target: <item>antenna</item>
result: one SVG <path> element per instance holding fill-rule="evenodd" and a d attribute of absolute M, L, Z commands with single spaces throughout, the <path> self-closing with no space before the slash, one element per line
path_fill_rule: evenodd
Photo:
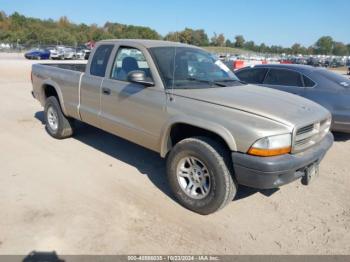
<path fill-rule="evenodd" d="M 170 93 L 170 101 L 173 101 L 174 99 L 174 93 L 175 77 L 176 63 L 177 47 L 175 44 L 174 51 L 173 66 L 172 79 L 172 83 Z M 175 34 L 176 42 L 179 42 L 179 31 L 175 31 Z M 176 24 L 178 24 L 177 21 L 178 20 L 176 17 Z"/>
<path fill-rule="evenodd" d="M 173 67 L 172 78 L 172 83 L 170 95 L 170 101 L 173 101 L 174 99 L 173 93 L 174 89 L 175 82 L 175 78 L 176 62 L 177 46 L 175 46 L 174 49 Z"/>

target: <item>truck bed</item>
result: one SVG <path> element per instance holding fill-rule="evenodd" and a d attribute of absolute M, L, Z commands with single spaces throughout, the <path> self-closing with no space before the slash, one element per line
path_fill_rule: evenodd
<path fill-rule="evenodd" d="M 41 65 L 56 67 L 61 69 L 65 69 L 74 71 L 85 72 L 86 64 L 67 63 L 66 63 L 46 63 L 48 64 L 43 64 Z"/>
<path fill-rule="evenodd" d="M 33 64 L 32 67 L 33 94 L 41 103 L 43 106 L 45 103 L 45 94 L 43 90 L 44 85 L 49 85 L 55 88 L 58 91 L 56 91 L 61 98 L 61 105 L 64 113 L 72 117 L 79 119 L 78 106 L 80 101 L 79 99 L 81 79 L 85 72 L 86 64 L 66 63 L 48 63 L 44 64 Z"/>

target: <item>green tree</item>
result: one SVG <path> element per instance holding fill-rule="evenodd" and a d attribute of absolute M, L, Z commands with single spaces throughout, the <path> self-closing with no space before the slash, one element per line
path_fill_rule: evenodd
<path fill-rule="evenodd" d="M 295 43 L 291 48 L 291 53 L 295 55 L 300 54 L 304 53 L 303 52 L 303 48 L 299 43 Z"/>
<path fill-rule="evenodd" d="M 340 42 L 334 42 L 333 49 L 333 54 L 339 56 L 345 56 L 349 54 L 348 48 L 347 47 L 344 43 Z"/>
<path fill-rule="evenodd" d="M 177 42 L 179 41 L 178 32 L 171 32 L 167 34 L 164 38 L 164 40 L 169 41 Z"/>
<path fill-rule="evenodd" d="M 184 31 L 183 29 L 183 31 L 179 33 L 179 38 L 180 42 L 190 44 L 192 43 L 193 31 L 192 29 L 187 28 L 186 27 Z"/>
<path fill-rule="evenodd" d="M 235 36 L 235 44 L 234 42 L 235 47 L 239 48 L 243 48 L 245 41 L 244 37 L 242 35 L 239 35 Z"/>
<path fill-rule="evenodd" d="M 270 48 L 270 52 L 273 53 L 274 53 L 278 54 L 283 53 L 284 50 L 282 46 L 272 45 Z"/>
<path fill-rule="evenodd" d="M 99 34 L 98 38 L 104 37 L 103 38 L 103 39 L 108 38 L 129 38 L 150 39 L 160 39 L 160 35 L 154 30 L 151 29 L 147 27 L 128 25 L 123 25 L 123 24 L 107 22 L 104 26 L 103 28 L 99 28 L 97 29 L 104 31 L 102 32 L 95 32 L 95 38 L 97 33 Z M 93 31 L 96 31 L 96 28 L 92 28 Z"/>
<path fill-rule="evenodd" d="M 6 13 L 4 11 L 0 10 L 0 22 L 5 21 L 7 18 Z"/>
<path fill-rule="evenodd" d="M 67 28 L 71 26 L 71 24 L 67 17 L 65 16 L 62 17 L 61 16 L 58 22 L 58 26 L 63 28 Z"/>
<path fill-rule="evenodd" d="M 194 30 L 192 36 L 192 42 L 191 44 L 199 46 L 207 46 L 209 45 L 209 41 L 208 36 L 203 29 L 198 29 L 200 30 Z"/>
<path fill-rule="evenodd" d="M 234 45 L 228 38 L 225 43 L 225 46 L 228 47 L 233 47 Z"/>
<path fill-rule="evenodd" d="M 263 43 L 261 43 L 258 49 L 258 50 L 260 53 L 264 53 L 268 51 L 268 47 Z"/>
<path fill-rule="evenodd" d="M 215 31 L 213 35 L 211 38 L 210 45 L 214 46 L 218 46 L 217 39 L 217 35 Z"/>
<path fill-rule="evenodd" d="M 199 46 L 207 46 L 209 43 L 208 37 L 204 30 L 203 29 L 195 30 L 194 30 L 190 28 L 186 28 L 182 31 L 178 32 L 171 32 L 167 34 L 164 38 L 164 40 L 171 41 L 180 42 L 194 45 Z"/>
<path fill-rule="evenodd" d="M 225 37 L 222 33 L 218 35 L 217 38 L 217 45 L 221 47 L 224 46 L 225 46 Z"/>
<path fill-rule="evenodd" d="M 248 50 L 255 51 L 256 49 L 256 47 L 254 41 L 247 41 L 246 43 L 245 41 L 244 48 Z"/>
<path fill-rule="evenodd" d="M 334 44 L 332 37 L 328 36 L 324 36 L 319 39 L 318 40 L 315 44 L 315 50 L 318 54 L 322 54 L 327 55 L 331 54 L 333 49 L 333 42 Z"/>
<path fill-rule="evenodd" d="M 307 52 L 306 53 L 310 55 L 316 54 L 315 53 L 315 48 L 312 46 L 311 46 L 307 48 Z"/>

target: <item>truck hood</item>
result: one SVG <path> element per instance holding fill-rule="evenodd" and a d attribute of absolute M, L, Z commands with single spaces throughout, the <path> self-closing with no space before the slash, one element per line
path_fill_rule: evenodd
<path fill-rule="evenodd" d="M 198 89 L 174 89 L 173 94 L 175 95 L 210 103 L 250 113 L 279 122 L 290 127 L 299 127 L 313 123 L 324 119 L 330 116 L 328 110 L 317 104 L 309 100 L 296 95 L 291 94 L 273 89 L 254 85 L 240 85 L 242 86 L 221 87 Z"/>

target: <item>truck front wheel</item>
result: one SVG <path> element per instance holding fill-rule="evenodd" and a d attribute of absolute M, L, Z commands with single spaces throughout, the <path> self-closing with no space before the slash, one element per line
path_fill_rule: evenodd
<path fill-rule="evenodd" d="M 224 147 L 210 138 L 202 137 L 195 137 L 182 140 L 176 144 L 170 153 L 167 160 L 167 175 L 170 186 L 175 196 L 181 205 L 193 211 L 203 215 L 214 213 L 228 204 L 234 197 L 237 191 L 237 186 L 230 171 L 231 170 L 228 151 Z"/>
<path fill-rule="evenodd" d="M 62 139 L 67 138 L 73 135 L 73 120 L 68 118 L 64 115 L 62 111 L 59 103 L 56 97 L 52 96 L 47 98 L 45 105 L 45 113 L 44 111 L 45 117 L 46 129 L 49 134 L 53 137 L 57 139 Z"/>

